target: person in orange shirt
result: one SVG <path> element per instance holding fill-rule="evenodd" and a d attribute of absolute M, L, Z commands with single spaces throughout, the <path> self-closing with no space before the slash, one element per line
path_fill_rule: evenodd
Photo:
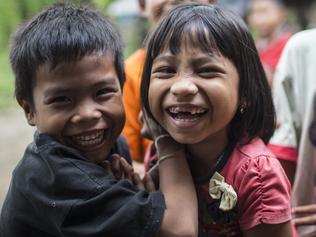
<path fill-rule="evenodd" d="M 123 98 L 126 115 L 126 121 L 123 133 L 127 140 L 130 150 L 131 156 L 134 162 L 134 166 L 140 165 L 136 162 L 143 162 L 143 158 L 147 147 L 150 142 L 150 140 L 144 138 L 141 134 L 141 124 L 139 120 L 139 114 L 141 110 L 140 93 L 140 87 L 143 64 L 145 59 L 145 48 L 140 48 L 125 61 L 125 66 L 126 80 L 123 92 Z M 196 0 L 192 1 L 186 0 L 138 0 L 139 6 L 142 14 L 149 19 L 152 27 L 153 27 L 159 22 L 160 18 L 177 5 L 189 2 L 214 3 L 214 0 Z"/>

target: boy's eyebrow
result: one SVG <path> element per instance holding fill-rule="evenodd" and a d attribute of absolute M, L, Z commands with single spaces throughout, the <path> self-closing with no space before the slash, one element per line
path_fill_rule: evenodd
<path fill-rule="evenodd" d="M 45 96 L 51 96 L 49 95 L 59 94 L 66 93 L 70 91 L 70 89 L 62 87 L 52 87 L 47 89 L 46 89 L 44 93 Z"/>
<path fill-rule="evenodd" d="M 49 88 L 45 90 L 45 96 L 53 95 L 55 94 L 59 94 L 68 93 L 72 91 L 72 90 L 73 89 L 62 86 L 56 86 Z M 119 79 L 117 79 L 113 77 L 105 77 L 102 81 L 98 81 L 97 83 L 91 85 L 91 87 L 99 87 L 104 86 L 113 85 L 113 82 L 117 82 L 115 81 Z M 114 85 L 118 86 L 119 81 Z"/>
<path fill-rule="evenodd" d="M 94 87 L 104 86 L 113 85 L 113 83 L 114 81 L 116 86 L 117 86 L 119 82 L 118 80 L 119 79 L 111 76 L 107 76 L 109 77 L 104 77 L 102 81 L 98 81 L 97 83 L 93 84 L 93 88 Z"/>

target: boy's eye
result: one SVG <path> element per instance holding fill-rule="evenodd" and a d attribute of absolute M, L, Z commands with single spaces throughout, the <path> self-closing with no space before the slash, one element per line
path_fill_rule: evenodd
<path fill-rule="evenodd" d="M 108 95 L 108 94 L 116 92 L 117 91 L 113 88 L 103 88 L 99 90 L 98 90 L 96 94 L 97 97 Z"/>
<path fill-rule="evenodd" d="M 67 103 L 71 101 L 69 97 L 63 96 L 60 96 L 52 98 L 49 102 L 52 103 Z"/>

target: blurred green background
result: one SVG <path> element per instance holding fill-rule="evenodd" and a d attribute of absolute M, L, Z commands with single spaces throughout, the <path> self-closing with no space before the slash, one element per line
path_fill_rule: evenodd
<path fill-rule="evenodd" d="M 8 54 L 10 38 L 11 33 L 14 31 L 19 24 L 29 18 L 49 5 L 56 2 L 64 2 L 59 0 L 11 0 L 7 1 L 0 1 L 0 114 L 6 109 L 16 104 L 14 97 L 14 78 L 9 63 Z M 125 49 L 125 55 L 127 56 L 133 52 L 138 47 L 139 47 L 146 31 L 146 27 L 145 20 L 139 16 L 136 1 L 128 0 L 127 6 L 129 9 L 133 8 L 135 10 L 123 16 L 119 13 L 111 16 L 112 20 L 117 24 L 121 32 L 126 46 Z M 91 6 L 97 8 L 106 15 L 109 8 L 114 3 L 120 1 L 110 0 L 71 0 L 70 2 L 78 4 Z M 109 11 L 113 11 L 117 12 L 117 8 Z M 123 10 L 121 6 L 115 6 Z"/>

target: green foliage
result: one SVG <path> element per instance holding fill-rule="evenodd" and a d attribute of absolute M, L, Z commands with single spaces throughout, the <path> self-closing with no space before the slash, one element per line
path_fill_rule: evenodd
<path fill-rule="evenodd" d="M 20 15 L 16 14 L 18 6 L 17 7 L 16 1 L 0 1 L 0 48 L 1 52 L 7 48 L 9 39 L 9 36 L 16 26 L 21 20 L 21 19 Z"/>
<path fill-rule="evenodd" d="M 7 53 L 6 51 L 1 51 L 0 58 L 0 69 L 1 67 L 0 76 L 0 109 L 2 109 L 10 106 L 15 103 L 14 94 L 14 78 L 9 66 L 8 58 Z"/>
<path fill-rule="evenodd" d="M 105 10 L 114 0 L 93 0 L 94 3 L 97 8 L 101 10 Z"/>

